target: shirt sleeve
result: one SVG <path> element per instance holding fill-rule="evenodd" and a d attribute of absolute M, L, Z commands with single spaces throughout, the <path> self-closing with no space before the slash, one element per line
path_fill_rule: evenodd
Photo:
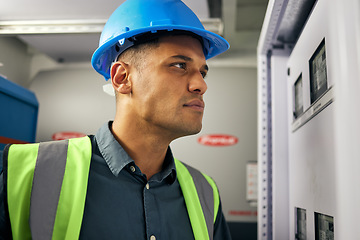
<path fill-rule="evenodd" d="M 231 237 L 229 229 L 226 221 L 222 211 L 221 200 L 220 202 L 218 212 L 215 222 L 214 227 L 214 240 L 231 240 Z"/>

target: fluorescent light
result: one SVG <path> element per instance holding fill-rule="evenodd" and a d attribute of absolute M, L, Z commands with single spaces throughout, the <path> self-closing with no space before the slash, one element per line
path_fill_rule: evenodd
<path fill-rule="evenodd" d="M 100 19 L 96 20 L 83 19 L 81 20 L 39 20 L 17 21 L 0 21 L 0 35 L 26 35 L 30 34 L 34 35 L 41 34 L 63 34 L 86 33 L 101 33 L 105 24 L 107 20 Z M 222 35 L 223 33 L 223 23 L 221 19 L 215 18 L 205 19 L 201 21 L 205 28 L 210 31 Z"/>

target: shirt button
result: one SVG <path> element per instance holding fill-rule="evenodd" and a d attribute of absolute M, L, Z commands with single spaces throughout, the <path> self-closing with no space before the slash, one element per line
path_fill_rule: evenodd
<path fill-rule="evenodd" d="M 133 172 L 137 171 L 136 170 L 134 166 L 130 166 L 130 170 Z"/>
<path fill-rule="evenodd" d="M 146 185 L 146 189 L 149 189 L 150 187 L 148 182 Z M 151 240 L 153 239 L 151 238 L 150 238 Z M 155 240 L 155 236 L 154 239 Z M 153 236 L 152 235 L 152 237 L 153 237 Z"/>
<path fill-rule="evenodd" d="M 153 234 L 150 238 L 150 240 L 156 240 L 156 238 Z"/>

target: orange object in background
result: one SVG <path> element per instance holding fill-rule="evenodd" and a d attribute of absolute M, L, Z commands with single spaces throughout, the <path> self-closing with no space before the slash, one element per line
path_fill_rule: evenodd
<path fill-rule="evenodd" d="M 5 144 L 20 144 L 27 143 L 29 142 L 24 141 L 11 138 L 0 136 L 0 143 Z"/>

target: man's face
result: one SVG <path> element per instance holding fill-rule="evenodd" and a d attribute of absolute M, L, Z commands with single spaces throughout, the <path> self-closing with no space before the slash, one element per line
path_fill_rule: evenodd
<path fill-rule="evenodd" d="M 204 108 L 203 95 L 206 92 L 207 88 L 204 78 L 208 70 L 203 52 L 201 43 L 195 38 L 188 36 L 167 36 L 159 39 L 159 46 L 149 51 L 146 56 L 146 62 L 144 63 L 140 73 L 132 75 L 132 99 L 133 109 L 140 120 L 140 127 L 144 127 L 174 139 L 179 137 L 198 133 L 201 129 Z"/>

